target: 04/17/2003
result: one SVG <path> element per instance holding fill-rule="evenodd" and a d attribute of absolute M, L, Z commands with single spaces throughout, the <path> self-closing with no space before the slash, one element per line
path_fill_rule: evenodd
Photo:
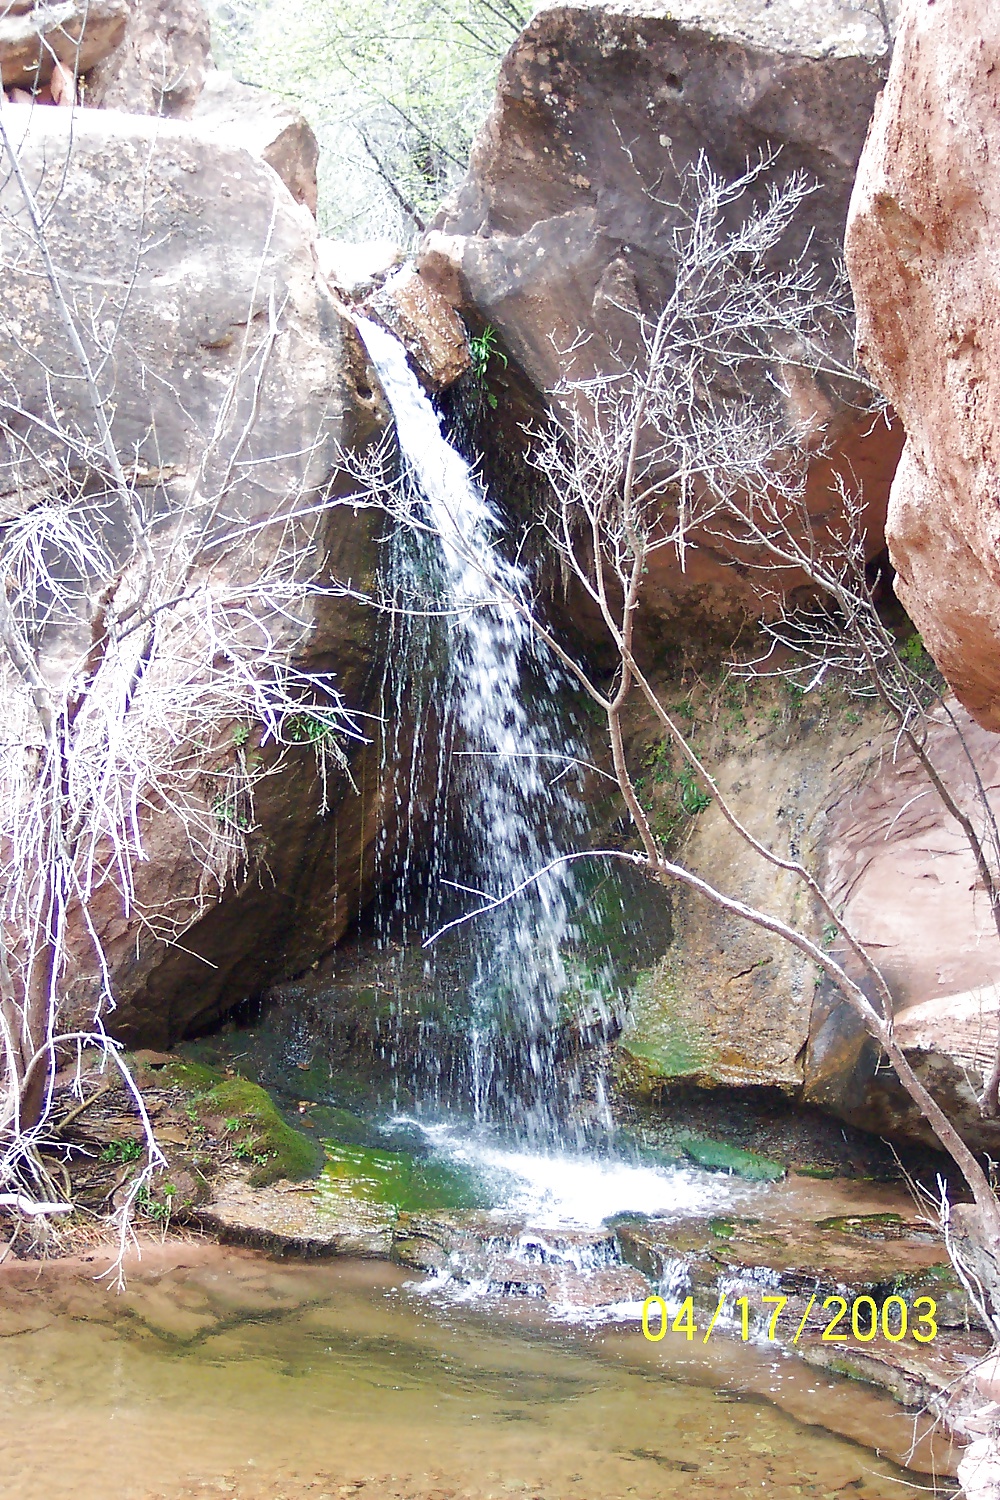
<path fill-rule="evenodd" d="M 936 1301 L 929 1296 L 917 1297 L 910 1308 L 902 1297 L 895 1295 L 885 1298 L 880 1307 L 872 1296 L 856 1296 L 851 1303 L 841 1295 L 829 1295 L 822 1302 L 822 1313 L 831 1315 L 822 1330 L 821 1339 L 825 1342 L 838 1342 L 850 1339 L 864 1343 L 873 1341 L 879 1335 L 891 1342 L 899 1342 L 909 1336 L 918 1343 L 929 1343 L 937 1336 Z M 689 1342 L 702 1332 L 694 1318 L 693 1297 L 685 1298 L 672 1318 L 664 1297 L 653 1295 L 643 1303 L 642 1326 L 644 1338 L 657 1343 L 669 1332 L 683 1334 Z M 775 1294 L 760 1296 L 760 1330 L 766 1322 L 766 1340 L 777 1340 L 778 1321 L 788 1302 L 788 1297 Z M 746 1295 L 733 1299 L 732 1308 L 739 1313 L 741 1337 L 745 1343 L 751 1338 L 751 1301 Z M 723 1314 L 727 1312 L 728 1293 L 722 1293 L 701 1341 L 707 1343 Z M 817 1296 L 815 1292 L 809 1299 L 791 1342 L 797 1344 L 815 1307 Z M 844 1327 L 838 1331 L 849 1312 L 849 1331 Z M 729 1326 L 733 1316 L 729 1313 L 722 1326 Z"/>

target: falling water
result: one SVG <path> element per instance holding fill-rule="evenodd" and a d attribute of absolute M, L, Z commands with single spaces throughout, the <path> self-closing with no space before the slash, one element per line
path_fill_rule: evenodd
<path fill-rule="evenodd" d="M 537 876 L 560 852 L 559 841 L 577 847 L 585 836 L 584 806 L 566 770 L 580 755 L 552 722 L 552 704 L 565 685 L 561 671 L 538 661 L 532 625 L 512 601 L 528 598 L 527 574 L 498 551 L 501 521 L 469 465 L 443 436 L 437 414 L 413 375 L 400 342 L 372 322 L 358 318 L 358 326 L 394 414 L 402 457 L 418 493 L 419 521 L 431 533 L 443 607 L 448 611 L 447 650 L 431 687 L 415 685 L 411 671 L 404 691 L 432 697 L 443 729 L 437 738 L 437 783 L 462 818 L 459 838 L 451 841 L 452 868 L 445 869 L 440 854 L 427 875 L 444 893 L 460 887 L 466 911 L 526 885 L 526 890 L 494 912 L 475 919 L 472 977 L 466 1010 L 467 1082 L 477 1119 L 492 1110 L 537 1136 L 554 1135 L 555 1065 L 563 1003 L 574 977 L 567 972 L 567 951 L 578 934 L 579 891 L 571 867 L 564 865 Z M 540 674 L 548 705 L 540 715 L 527 702 L 530 680 Z M 431 924 L 449 908 L 423 890 L 423 913 Z M 411 784 L 420 778 L 411 766 Z"/>

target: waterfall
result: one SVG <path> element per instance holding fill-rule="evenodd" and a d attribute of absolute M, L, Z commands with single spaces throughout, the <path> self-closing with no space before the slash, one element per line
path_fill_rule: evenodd
<path fill-rule="evenodd" d="M 356 322 L 395 418 L 400 454 L 416 489 L 420 523 L 430 530 L 442 604 L 448 612 L 446 661 L 431 691 L 439 718 L 448 725 L 438 743 L 437 786 L 447 786 L 451 808 L 461 810 L 462 829 L 451 848 L 459 869 L 444 869 L 438 857 L 428 875 L 446 890 L 462 887 L 466 909 L 520 887 L 567 847 L 578 847 L 585 838 L 586 812 L 567 768 L 582 756 L 578 745 L 566 745 L 560 725 L 525 701 L 533 675 L 551 699 L 567 685 L 561 669 L 539 660 L 532 625 L 510 600 L 528 598 L 528 575 L 498 551 L 501 520 L 468 463 L 444 437 L 437 414 L 410 369 L 403 348 L 391 333 L 360 317 Z M 531 883 L 529 890 L 486 917 L 475 918 L 472 934 L 473 972 L 466 1008 L 466 1084 L 477 1119 L 497 1112 L 535 1136 L 553 1136 L 560 1129 L 554 1117 L 556 1055 L 568 986 L 567 952 L 577 934 L 577 908 L 583 903 L 571 866 L 561 866 Z M 444 907 L 424 890 L 421 908 L 427 916 Z"/>

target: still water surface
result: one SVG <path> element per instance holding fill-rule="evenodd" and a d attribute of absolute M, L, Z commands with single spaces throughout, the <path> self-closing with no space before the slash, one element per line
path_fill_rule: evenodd
<path fill-rule="evenodd" d="M 682 1497 L 816 1496 L 826 1500 L 893 1500 L 929 1486 L 928 1473 L 905 1472 L 861 1444 L 877 1444 L 901 1457 L 913 1426 L 899 1408 L 871 1391 L 729 1343 L 704 1351 L 644 1344 L 636 1330 L 552 1328 L 531 1308 L 501 1314 L 439 1305 L 415 1289 L 413 1275 L 373 1262 L 282 1263 L 206 1244 L 152 1246 L 120 1296 L 93 1279 L 94 1267 L 4 1268 L 0 1282 L 0 1494 L 13 1500 L 165 1500 L 216 1494 L 243 1500 L 404 1500 L 624 1500 Z M 917 1462 L 926 1470 L 939 1462 L 924 1446 Z"/>

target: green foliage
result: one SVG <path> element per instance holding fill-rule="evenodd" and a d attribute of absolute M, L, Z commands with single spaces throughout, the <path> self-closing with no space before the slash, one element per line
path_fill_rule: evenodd
<path fill-rule="evenodd" d="M 285 721 L 285 729 L 293 741 L 321 747 L 335 742 L 338 735 L 338 725 L 334 716 L 321 711 L 305 712 L 292 716 Z"/>
<path fill-rule="evenodd" d="M 409 238 L 427 223 L 442 197 L 464 173 L 472 138 L 490 103 L 499 61 L 532 12 L 525 0 L 301 0 L 293 7 L 280 0 L 212 0 L 213 39 L 224 60 L 242 79 L 289 96 L 306 112 L 322 143 L 328 176 L 320 182 L 320 222 L 325 232 L 344 238 Z"/>
<path fill-rule="evenodd" d="M 492 410 L 496 410 L 498 403 L 496 395 L 488 389 L 487 382 L 490 361 L 495 358 L 506 369 L 508 365 L 508 359 L 497 346 L 497 334 L 492 325 L 487 324 L 481 334 L 469 338 L 469 345 L 472 362 L 472 377 L 486 402 Z"/>
<path fill-rule="evenodd" d="M 219 794 L 214 798 L 212 806 L 213 813 L 220 825 L 244 833 L 249 832 L 253 826 L 251 818 L 241 805 L 244 799 L 240 791 Z"/>
<path fill-rule="evenodd" d="M 699 787 L 694 771 L 690 768 L 683 768 L 678 777 L 678 785 L 680 789 L 680 802 L 684 811 L 690 815 L 697 815 L 707 809 L 711 802 L 711 797 Z"/>
<path fill-rule="evenodd" d="M 242 724 L 237 724 L 233 731 L 233 743 L 236 748 L 242 748 L 248 742 L 250 734 L 249 726 Z"/>
<path fill-rule="evenodd" d="M 137 1161 L 142 1158 L 144 1151 L 143 1145 L 139 1141 L 131 1139 L 123 1139 L 112 1142 L 101 1150 L 99 1154 L 101 1160 L 108 1163 L 123 1164 Z"/>
<path fill-rule="evenodd" d="M 165 1225 L 169 1222 L 173 1209 L 173 1199 L 177 1192 L 176 1185 L 167 1181 L 160 1188 L 161 1197 L 157 1197 L 145 1186 L 141 1187 L 136 1196 L 136 1207 L 140 1215 L 155 1222 Z"/>

